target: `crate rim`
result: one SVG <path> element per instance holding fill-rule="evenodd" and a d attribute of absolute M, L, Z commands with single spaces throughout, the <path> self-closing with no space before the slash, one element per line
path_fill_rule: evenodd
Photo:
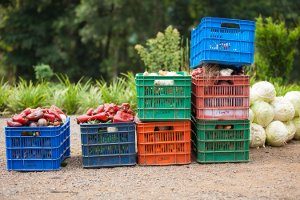
<path fill-rule="evenodd" d="M 201 18 L 200 23 L 200 24 L 206 21 L 207 20 L 219 20 L 228 21 L 237 22 L 241 22 L 245 23 L 244 22 L 253 24 L 254 25 L 256 24 L 255 21 L 246 19 L 242 19 L 230 18 L 223 18 L 217 17 L 208 16 Z"/>
<path fill-rule="evenodd" d="M 80 128 L 83 127 L 92 127 L 107 126 L 116 125 L 125 126 L 134 125 L 137 123 L 133 121 L 134 122 L 122 122 L 112 123 L 114 122 L 110 123 L 104 123 L 92 124 L 84 123 L 80 124 Z M 117 132 L 119 132 L 118 130 Z"/>

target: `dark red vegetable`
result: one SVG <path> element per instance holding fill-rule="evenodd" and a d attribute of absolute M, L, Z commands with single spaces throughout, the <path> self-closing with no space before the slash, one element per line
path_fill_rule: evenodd
<path fill-rule="evenodd" d="M 53 104 L 50 108 L 50 110 L 54 110 L 56 113 L 60 114 L 64 114 L 64 113 L 61 109 L 54 105 Z"/>
<path fill-rule="evenodd" d="M 114 117 L 113 118 L 113 122 L 129 122 L 134 120 L 134 116 L 130 114 L 123 111 L 118 111 Z"/>
<path fill-rule="evenodd" d="M 97 114 L 103 112 L 104 110 L 104 105 L 101 105 L 97 107 L 93 112 L 93 114 Z"/>
<path fill-rule="evenodd" d="M 59 113 L 54 110 L 48 110 L 49 115 L 50 114 L 53 114 L 57 120 L 58 119 L 60 122 L 62 120 L 60 115 L 59 114 Z"/>
<path fill-rule="evenodd" d="M 126 112 L 130 109 L 130 107 L 129 103 L 122 103 L 121 107 L 119 108 L 122 110 Z"/>
<path fill-rule="evenodd" d="M 104 122 L 108 121 L 108 115 L 104 112 L 100 113 L 99 113 L 90 117 L 92 118 L 89 120 L 98 120 Z"/>
<path fill-rule="evenodd" d="M 79 124 L 80 123 L 84 123 L 88 122 L 91 118 L 93 116 L 84 115 L 80 115 L 82 116 L 78 116 L 76 119 L 77 123 Z"/>
<path fill-rule="evenodd" d="M 37 121 L 44 116 L 44 114 L 41 110 L 37 110 L 27 115 L 27 119 L 30 121 Z"/>
<path fill-rule="evenodd" d="M 56 115 L 52 114 L 45 113 L 44 116 L 45 119 L 50 122 L 54 122 L 55 120 L 55 116 Z"/>
<path fill-rule="evenodd" d="M 23 125 L 27 124 L 28 120 L 26 117 L 22 117 L 25 115 L 20 114 L 18 115 L 14 115 L 12 118 L 13 122 L 18 122 L 22 124 Z"/>
<path fill-rule="evenodd" d="M 31 109 L 29 108 L 27 108 L 20 113 L 23 114 L 27 116 L 27 115 L 31 113 Z"/>
<path fill-rule="evenodd" d="M 22 124 L 18 122 L 8 121 L 7 122 L 7 126 L 12 127 L 18 127 L 22 126 Z"/>
<path fill-rule="evenodd" d="M 94 110 L 95 109 L 92 108 L 88 109 L 88 110 L 86 114 L 87 115 L 91 116 L 92 115 L 93 115 Z"/>

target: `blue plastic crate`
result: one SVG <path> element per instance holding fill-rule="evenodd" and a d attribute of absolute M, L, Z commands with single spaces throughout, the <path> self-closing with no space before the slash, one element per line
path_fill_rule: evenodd
<path fill-rule="evenodd" d="M 83 167 L 86 168 L 109 167 L 119 166 L 134 165 L 136 164 L 135 136 L 135 125 L 134 121 L 129 123 L 116 123 L 94 124 L 96 125 L 88 124 L 80 124 L 81 134 L 82 149 L 83 161 Z"/>
<path fill-rule="evenodd" d="M 70 156 L 70 118 L 67 118 L 66 123 L 61 126 L 53 127 L 5 127 L 6 147 L 7 170 L 24 171 L 40 171 L 59 170 L 61 162 L 66 158 Z M 28 136 L 34 134 L 39 136 Z"/>
<path fill-rule="evenodd" d="M 201 20 L 201 22 L 196 28 L 192 30 L 191 34 L 190 51 L 190 67 L 193 68 L 199 67 L 198 66 L 203 63 L 215 63 L 219 64 L 239 66 L 246 65 L 250 65 L 253 63 L 254 53 L 255 25 L 254 21 L 220 18 L 206 17 Z"/>

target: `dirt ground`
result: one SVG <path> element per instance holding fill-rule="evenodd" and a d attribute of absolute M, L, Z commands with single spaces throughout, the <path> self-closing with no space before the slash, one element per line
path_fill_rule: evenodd
<path fill-rule="evenodd" d="M 82 169 L 80 135 L 79 126 L 75 124 L 74 119 L 72 119 L 71 135 L 71 157 L 67 161 L 67 166 L 60 171 L 50 172 L 33 172 L 29 173 L 21 172 L 10 172 L 6 171 L 5 149 L 5 141 L 3 129 L 1 127 L 0 142 L 0 169 L 1 173 L 0 182 L 1 187 L 0 194 L 0 200 L 5 199 L 117 199 L 230 199 L 300 199 L 300 141 L 294 141 L 282 148 L 271 148 L 251 149 L 251 161 L 248 163 L 226 164 L 198 164 L 194 162 L 190 165 L 176 166 L 152 167 L 143 167 L 139 166 L 95 169 Z M 5 119 L 0 119 L 0 126 L 4 127 Z"/>

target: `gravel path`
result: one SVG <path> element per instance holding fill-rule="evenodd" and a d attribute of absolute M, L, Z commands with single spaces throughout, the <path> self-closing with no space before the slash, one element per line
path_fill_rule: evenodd
<path fill-rule="evenodd" d="M 67 166 L 60 171 L 52 172 L 33 172 L 29 173 L 13 172 L 6 171 L 5 146 L 3 129 L 1 127 L 0 142 L 0 169 L 1 173 L 0 182 L 1 187 L 0 194 L 0 199 L 85 199 L 196 199 L 226 199 L 230 198 L 239 199 L 300 199 L 300 141 L 293 141 L 283 148 L 271 148 L 251 149 L 251 162 L 247 163 L 227 164 L 207 164 L 203 165 L 195 163 L 189 165 L 177 166 L 151 167 L 143 167 L 139 166 L 131 167 L 106 168 L 98 169 L 82 169 L 80 138 L 79 126 L 72 119 L 71 135 L 71 158 L 67 160 Z M 5 119 L 0 119 L 0 126 L 3 127 L 5 123 Z"/>

